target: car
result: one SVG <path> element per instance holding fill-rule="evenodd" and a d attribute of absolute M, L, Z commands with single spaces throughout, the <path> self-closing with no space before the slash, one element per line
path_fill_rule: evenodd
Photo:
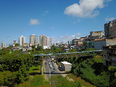
<path fill-rule="evenodd" d="M 54 70 L 50 73 L 55 73 L 55 70 Z"/>
<path fill-rule="evenodd" d="M 52 65 L 50 63 L 50 68 L 52 68 Z"/>
<path fill-rule="evenodd" d="M 56 67 L 54 67 L 53 70 L 56 70 Z"/>
<path fill-rule="evenodd" d="M 55 67 L 54 61 L 53 63 L 52 61 L 52 66 Z"/>
<path fill-rule="evenodd" d="M 47 61 L 44 63 L 47 64 Z"/>

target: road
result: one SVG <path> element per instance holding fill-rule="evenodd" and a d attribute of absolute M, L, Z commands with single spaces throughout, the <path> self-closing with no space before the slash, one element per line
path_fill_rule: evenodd
<path fill-rule="evenodd" d="M 52 65 L 52 61 L 51 63 L 49 58 L 48 60 L 45 60 L 44 64 L 44 68 L 45 72 L 43 73 L 47 76 L 46 77 L 48 81 L 50 77 L 51 79 L 51 76 L 55 76 L 56 75 L 61 74 L 58 69 L 57 67 Z M 51 65 L 52 67 L 51 69 L 50 67 Z M 57 68 L 55 70 L 53 68 Z M 55 62 L 54 65 L 56 65 Z M 51 72 L 54 71 L 53 73 Z M 50 64 L 49 65 L 49 63 L 50 63 Z"/>

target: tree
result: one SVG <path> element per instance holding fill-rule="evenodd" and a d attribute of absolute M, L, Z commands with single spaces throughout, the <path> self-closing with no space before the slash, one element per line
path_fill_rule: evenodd
<path fill-rule="evenodd" d="M 18 42 L 17 44 L 16 42 L 15 46 L 19 46 Z"/>
<path fill-rule="evenodd" d="M 19 83 L 23 83 L 23 82 L 28 80 L 29 78 L 29 74 L 26 70 L 26 66 L 23 64 L 19 69 L 18 73 L 17 74 L 17 82 Z"/>
<path fill-rule="evenodd" d="M 35 47 L 36 46 L 32 45 L 32 51 L 36 52 L 35 51 Z"/>
<path fill-rule="evenodd" d="M 68 51 L 70 52 L 77 52 L 77 50 L 78 49 L 74 48 L 70 50 Z"/>
<path fill-rule="evenodd" d="M 16 78 L 16 72 L 4 71 L 5 72 L 0 72 L 0 87 L 1 85 L 13 87 L 13 85 L 14 85 L 16 81 L 15 82 Z"/>
<path fill-rule="evenodd" d="M 40 46 L 39 46 L 35 49 L 38 51 L 43 51 L 43 48 Z"/>

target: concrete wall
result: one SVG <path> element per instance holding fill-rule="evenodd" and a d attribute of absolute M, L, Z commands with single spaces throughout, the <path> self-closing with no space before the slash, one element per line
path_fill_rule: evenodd
<path fill-rule="evenodd" d="M 116 45 L 116 41 L 114 41 L 108 40 L 110 41 L 106 41 L 106 46 L 112 45 Z"/>
<path fill-rule="evenodd" d="M 65 71 L 65 67 L 63 63 L 61 63 L 61 69 Z"/>
<path fill-rule="evenodd" d="M 66 64 L 61 62 L 61 66 L 62 70 L 67 71 L 71 71 L 72 65 L 73 64 Z"/>
<path fill-rule="evenodd" d="M 99 49 L 103 49 L 103 46 L 116 45 L 116 40 L 106 40 L 104 41 L 96 41 L 95 44 L 95 48 Z"/>
<path fill-rule="evenodd" d="M 96 43 L 95 41 L 95 45 L 94 48 L 101 49 L 103 49 L 103 46 L 106 46 L 106 41 L 98 41 Z"/>
<path fill-rule="evenodd" d="M 65 71 L 71 71 L 72 65 L 69 65 L 65 64 Z"/>

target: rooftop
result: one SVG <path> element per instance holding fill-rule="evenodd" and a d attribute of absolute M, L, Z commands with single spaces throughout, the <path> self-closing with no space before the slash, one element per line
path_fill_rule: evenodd
<path fill-rule="evenodd" d="M 66 61 L 63 61 L 60 63 L 72 65 L 71 63 Z"/>
<path fill-rule="evenodd" d="M 95 42 L 102 41 L 116 41 L 116 39 L 95 39 Z"/>

